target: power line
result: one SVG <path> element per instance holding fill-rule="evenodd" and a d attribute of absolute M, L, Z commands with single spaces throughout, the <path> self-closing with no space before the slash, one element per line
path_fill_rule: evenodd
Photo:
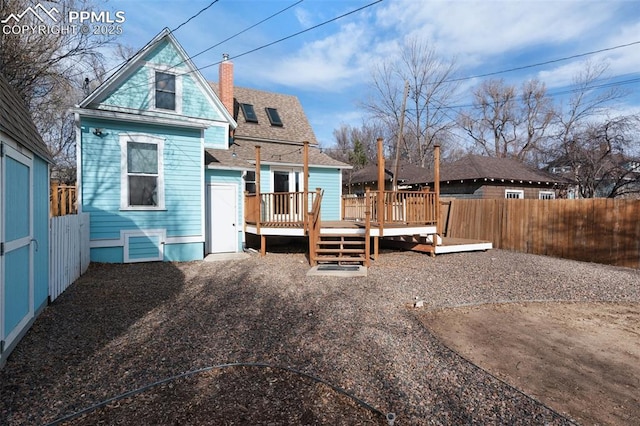
<path fill-rule="evenodd" d="M 464 81 L 467 80 L 492 76 L 521 70 L 550 64 L 569 60 L 587 56 L 608 51 L 610 51 L 638 44 L 640 44 L 640 41 L 634 41 L 634 42 L 588 52 L 541 62 L 503 70 L 482 74 L 452 79 L 444 80 L 439 83 Z"/>
<path fill-rule="evenodd" d="M 175 28 L 176 29 L 171 30 L 171 32 L 174 32 L 181 28 L 181 27 L 185 25 L 215 4 L 220 0 L 213 0 L 209 5 L 205 7 L 182 23 Z"/>
<path fill-rule="evenodd" d="M 228 59 L 235 59 L 263 49 L 292 38 L 325 25 L 370 7 L 374 5 L 383 1 L 384 0 L 377 0 L 373 2 L 336 17 L 306 29 L 261 46 L 231 57 Z M 202 70 L 219 64 L 222 62 L 220 61 L 198 68 L 198 70 Z"/>

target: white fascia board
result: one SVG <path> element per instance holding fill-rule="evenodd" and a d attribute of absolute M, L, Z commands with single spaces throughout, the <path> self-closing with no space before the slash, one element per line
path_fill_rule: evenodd
<path fill-rule="evenodd" d="M 273 162 L 269 162 L 261 161 L 261 165 L 275 166 L 290 167 L 302 167 L 305 165 L 302 163 L 291 163 Z M 353 167 L 348 165 L 347 167 L 338 165 L 319 165 L 309 163 L 309 167 L 329 169 L 348 169 Z M 248 162 L 255 165 L 256 161 L 254 160 L 249 160 Z"/>
<path fill-rule="evenodd" d="M 77 113 L 82 117 L 133 122 L 140 122 L 150 124 L 166 125 L 178 127 L 188 128 L 205 129 L 211 126 L 211 122 L 206 120 L 184 117 L 168 118 L 170 117 L 160 117 L 156 115 L 136 114 L 112 111 L 76 108 L 72 108 L 70 112 Z"/>
<path fill-rule="evenodd" d="M 241 171 L 251 171 L 255 170 L 255 167 L 250 167 L 230 166 L 223 166 L 211 165 L 207 165 L 206 167 L 207 169 L 216 170 L 220 170 Z"/>

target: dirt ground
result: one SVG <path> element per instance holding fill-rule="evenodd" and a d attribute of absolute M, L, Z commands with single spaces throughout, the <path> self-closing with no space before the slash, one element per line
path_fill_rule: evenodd
<path fill-rule="evenodd" d="M 511 303 L 485 305 L 428 311 L 420 317 L 427 328 L 449 347 L 496 376 L 550 407 L 575 419 L 582 424 L 604 424 L 627 425 L 635 424 L 640 418 L 640 305 L 631 303 Z"/>

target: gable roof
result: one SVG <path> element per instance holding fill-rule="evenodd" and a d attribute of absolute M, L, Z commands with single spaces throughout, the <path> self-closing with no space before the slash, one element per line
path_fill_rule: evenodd
<path fill-rule="evenodd" d="M 554 176 L 543 171 L 532 168 L 514 159 L 506 158 L 489 157 L 477 155 L 469 155 L 459 160 L 449 163 L 443 163 L 440 167 L 440 182 L 487 179 L 488 180 L 505 180 L 532 183 L 567 183 L 568 181 L 562 177 Z M 409 183 L 432 183 L 433 179 L 433 173 L 427 175 L 429 180 L 417 180 Z"/>
<path fill-rule="evenodd" d="M 27 108 L 23 101 L 7 80 L 0 73 L 0 130 L 4 132 L 17 142 L 52 164 L 53 160 L 48 148 L 37 130 L 35 125 Z"/>
<path fill-rule="evenodd" d="M 146 55 L 163 42 L 166 41 L 174 47 L 180 56 L 181 60 L 180 66 L 185 66 L 187 69 L 186 74 L 191 75 L 195 79 L 207 98 L 217 107 L 226 120 L 232 127 L 236 127 L 236 122 L 224 106 L 216 94 L 191 60 L 189 56 L 168 28 L 165 28 L 131 58 L 124 63 L 121 67 L 77 105 L 81 108 L 88 108 L 98 103 L 116 89 L 129 77 L 138 69 L 143 66 Z"/>
<path fill-rule="evenodd" d="M 317 140 L 300 102 L 296 96 L 234 86 L 234 112 L 233 117 L 238 125 L 234 134 L 234 139 L 247 140 L 259 142 L 300 142 L 307 141 L 312 145 L 318 145 Z M 240 104 L 249 104 L 253 106 L 258 122 L 247 122 L 240 108 Z M 282 122 L 282 126 L 272 126 L 266 112 L 266 108 L 276 108 Z M 219 94 L 219 85 L 215 83 L 209 83 L 215 92 Z"/>

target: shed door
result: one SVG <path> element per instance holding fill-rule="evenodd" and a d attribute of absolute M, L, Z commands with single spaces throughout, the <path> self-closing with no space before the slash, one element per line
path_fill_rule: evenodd
<path fill-rule="evenodd" d="M 2 286 L 0 292 L 2 304 L 0 308 L 0 333 L 5 347 L 11 344 L 33 317 L 34 313 L 33 302 L 34 292 L 32 239 L 33 235 L 32 212 L 32 194 L 33 190 L 32 181 L 32 159 L 4 144 L 5 155 L 2 159 L 0 169 L 0 185 L 1 189 L 0 202 L 0 240 L 3 244 L 0 250 L 5 250 L 0 259 L 0 272 Z"/>
<path fill-rule="evenodd" d="M 235 185 L 209 185 L 209 218 L 208 216 L 209 230 L 208 236 L 210 252 L 217 253 L 236 252 L 238 248 L 237 217 L 237 197 Z"/>

